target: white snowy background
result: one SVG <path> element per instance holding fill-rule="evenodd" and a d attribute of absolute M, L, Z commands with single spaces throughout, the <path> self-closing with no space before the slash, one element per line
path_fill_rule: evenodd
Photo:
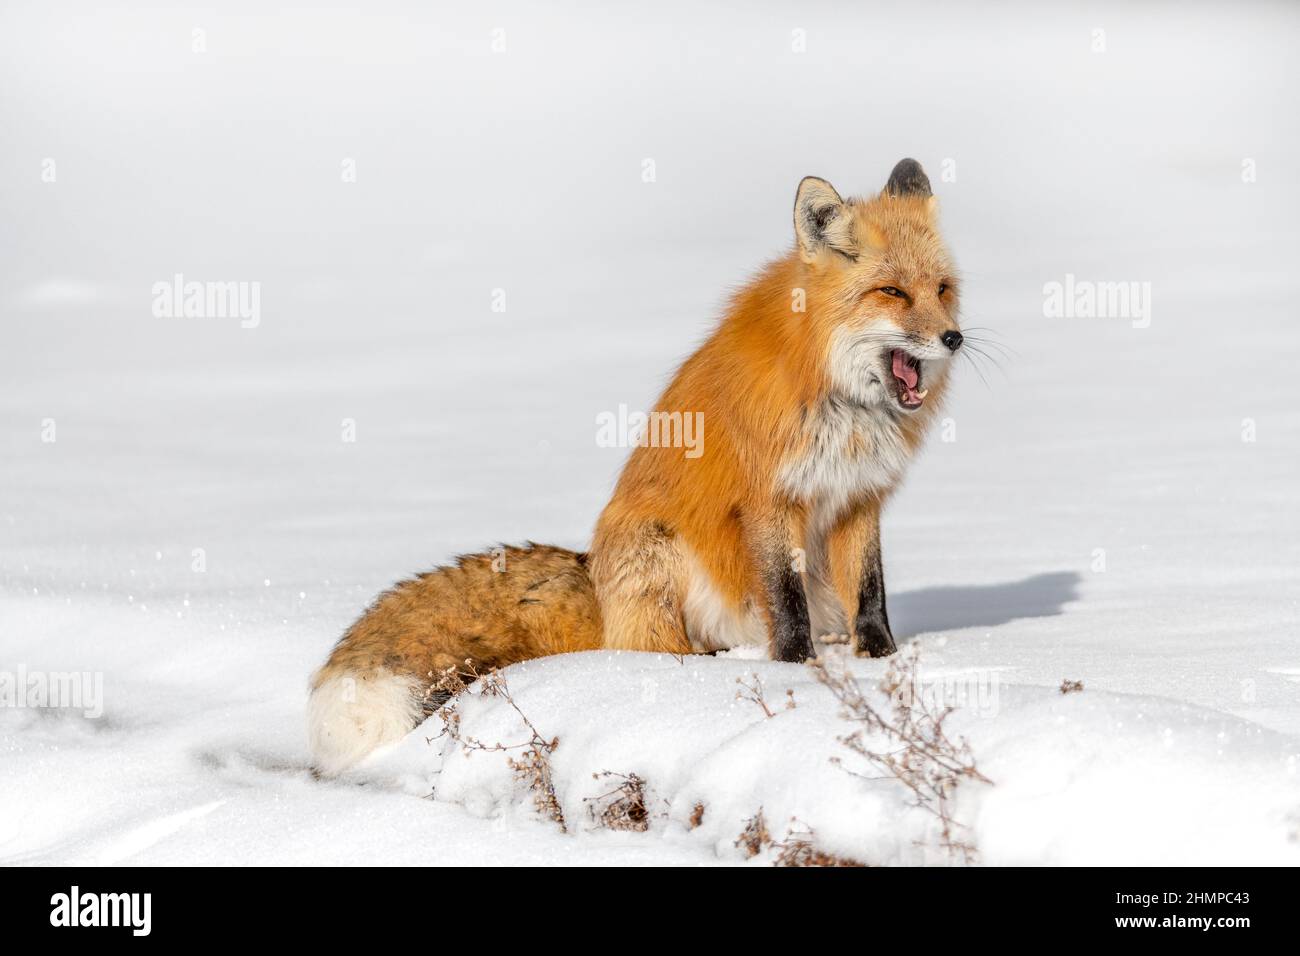
<path fill-rule="evenodd" d="M 0 670 L 102 674 L 104 711 L 0 707 L 0 861 L 10 863 L 738 863 L 737 834 L 760 807 L 779 837 L 793 816 L 828 849 L 875 863 L 943 862 L 930 825 L 889 781 L 863 781 L 830 763 L 846 726 L 806 668 L 751 660 L 592 654 L 527 663 L 507 672 L 517 701 L 543 733 L 560 737 L 554 770 L 570 833 L 538 818 L 499 754 L 464 755 L 424 727 L 352 780 L 318 783 L 307 771 L 304 720 L 307 676 L 372 596 L 400 577 L 503 540 L 584 546 L 627 451 L 595 444 L 599 413 L 646 407 L 716 320 L 726 292 L 791 243 L 790 206 L 800 176 L 821 174 L 847 194 L 877 191 L 898 158 L 915 155 L 929 170 L 964 279 L 964 323 L 991 328 L 1011 353 L 985 377 L 963 368 L 948 407 L 956 440 L 933 438 L 885 516 L 884 543 L 894 633 L 919 645 L 926 672 L 996 694 L 952 716 L 993 786 L 962 786 L 957 808 L 985 863 L 1300 863 L 1300 507 L 1300 316 L 1295 313 L 1300 11 L 1288 4 L 943 5 L 899 4 L 581 4 L 149 5 L 9 2 L 0 15 Z M 189 280 L 261 282 L 261 322 L 154 317 L 151 287 L 179 272 Z M 1151 283 L 1151 320 L 1044 317 L 1044 285 L 1065 279 Z M 645 777 L 653 819 L 647 833 L 596 832 L 582 814 L 603 770 Z M 466 731 L 517 743 L 523 726 L 499 700 L 466 703 Z M 753 671 L 775 701 L 794 688 L 797 707 L 769 719 L 735 690 Z M 885 665 L 853 664 L 868 687 Z"/>

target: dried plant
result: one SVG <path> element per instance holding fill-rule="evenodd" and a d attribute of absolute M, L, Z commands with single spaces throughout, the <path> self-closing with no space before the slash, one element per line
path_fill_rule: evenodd
<path fill-rule="evenodd" d="M 943 727 L 954 707 L 934 708 L 921 687 L 916 650 L 898 655 L 892 660 L 878 688 L 891 700 L 887 713 L 874 706 L 850 672 L 832 673 L 821 659 L 809 663 L 817 679 L 841 702 L 843 718 L 859 726 L 839 741 L 881 773 L 870 775 L 849 771 L 867 779 L 895 779 L 911 793 L 913 804 L 935 817 L 940 827 L 940 845 L 952 855 L 969 864 L 977 858 L 974 843 L 961 835 L 967 828 L 952 817 L 952 805 L 958 785 L 964 781 L 992 784 L 978 769 L 966 739 L 950 740 Z M 874 739 L 884 737 L 884 749 L 877 749 Z M 832 761 L 844 765 L 838 756 Z"/>
<path fill-rule="evenodd" d="M 781 867 L 866 867 L 863 863 L 818 849 L 809 841 L 799 837 L 784 843 L 774 845 L 780 849 L 773 865 Z"/>
<path fill-rule="evenodd" d="M 693 808 L 689 821 L 689 829 L 695 829 L 702 825 L 705 813 L 705 806 L 703 802 L 697 802 Z"/>
<path fill-rule="evenodd" d="M 426 717 L 438 714 L 443 720 L 444 730 L 433 738 L 425 738 L 429 743 L 446 735 L 459 739 L 452 729 L 459 730 L 459 716 L 455 708 L 455 700 L 482 676 L 471 659 L 466 659 L 461 667 L 453 666 L 437 672 L 431 671 L 427 675 L 429 679 L 422 696 L 422 709 Z"/>
<path fill-rule="evenodd" d="M 865 867 L 864 863 L 820 849 L 815 845 L 813 830 L 808 827 L 795 831 L 794 826 L 803 826 L 796 820 L 792 820 L 784 841 L 771 844 L 777 850 L 774 865 L 780 867 Z"/>
<path fill-rule="evenodd" d="M 741 690 L 737 691 L 736 699 L 750 701 L 756 704 L 760 707 L 767 718 L 775 716 L 765 697 L 763 684 L 757 673 L 752 672 L 748 681 L 741 677 L 736 677 L 736 683 L 740 685 Z M 784 710 L 793 710 L 796 706 L 793 689 L 787 689 Z"/>
<path fill-rule="evenodd" d="M 758 812 L 748 820 L 745 827 L 735 842 L 735 846 L 742 849 L 748 858 L 753 858 L 771 845 L 772 841 L 761 807 Z"/>
<path fill-rule="evenodd" d="M 866 864 L 819 849 L 815 844 L 813 831 L 793 818 L 783 841 L 775 841 L 772 837 L 761 808 L 748 822 L 735 843 L 751 859 L 766 851 L 774 850 L 773 865 L 779 867 L 860 867 Z"/>
<path fill-rule="evenodd" d="M 594 779 L 615 778 L 620 781 L 610 792 L 584 799 L 593 820 L 598 827 L 610 830 L 644 832 L 648 829 L 650 816 L 645 799 L 645 781 L 638 774 L 625 774 L 606 771 L 593 774 Z"/>
<path fill-rule="evenodd" d="M 496 697 L 505 701 L 518 715 L 531 735 L 530 739 L 518 744 L 487 743 L 462 733 L 459 709 L 455 697 L 441 705 L 436 712 L 443 721 L 443 734 L 458 742 L 467 753 L 474 751 L 497 752 L 521 751 L 520 755 L 506 758 L 508 766 L 533 796 L 534 805 L 540 814 L 558 824 L 563 832 L 567 830 L 564 814 L 555 790 L 550 758 L 560 743 L 558 737 L 545 738 L 512 698 L 505 676 L 500 671 L 493 671 L 481 675 L 471 669 L 469 673 L 480 697 Z M 471 688 L 457 668 L 451 668 L 440 676 L 445 682 L 460 681 L 457 697 Z"/>
<path fill-rule="evenodd" d="M 1084 689 L 1084 685 L 1082 681 L 1077 681 L 1064 679 L 1060 687 L 1060 694 L 1065 695 L 1071 693 L 1079 692 Z"/>

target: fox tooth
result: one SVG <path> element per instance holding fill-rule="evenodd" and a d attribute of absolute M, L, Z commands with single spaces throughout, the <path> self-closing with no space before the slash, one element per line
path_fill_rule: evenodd
<path fill-rule="evenodd" d="M 928 394 L 929 389 L 924 389 L 926 390 L 921 390 L 916 393 L 919 398 L 924 399 Z"/>

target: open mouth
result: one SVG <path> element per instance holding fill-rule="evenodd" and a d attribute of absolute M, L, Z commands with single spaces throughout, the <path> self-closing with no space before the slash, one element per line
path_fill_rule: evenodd
<path fill-rule="evenodd" d="M 896 349 L 891 352 L 891 368 L 897 391 L 897 399 L 901 407 L 911 410 L 920 408 L 929 390 L 921 389 L 921 365 L 919 360 L 902 350 Z"/>

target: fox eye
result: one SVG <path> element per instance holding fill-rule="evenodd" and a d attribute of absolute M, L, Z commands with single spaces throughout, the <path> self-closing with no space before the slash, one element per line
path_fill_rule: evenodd
<path fill-rule="evenodd" d="M 945 283 L 941 283 L 938 288 L 938 295 L 942 296 L 948 288 L 948 285 Z"/>
<path fill-rule="evenodd" d="M 887 286 L 886 287 L 882 287 L 878 290 L 890 296 L 902 298 L 904 295 L 897 287 Z"/>

